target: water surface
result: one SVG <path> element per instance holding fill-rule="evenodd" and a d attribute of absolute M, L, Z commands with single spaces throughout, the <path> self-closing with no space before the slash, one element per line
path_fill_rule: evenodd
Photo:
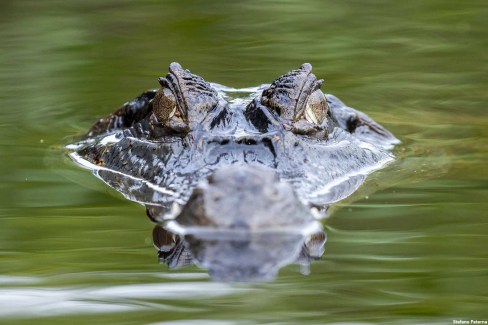
<path fill-rule="evenodd" d="M 452 323 L 452 319 L 487 319 L 488 290 L 487 213 L 488 166 L 487 90 L 488 10 L 485 1 L 410 1 L 405 3 L 385 1 L 296 1 L 183 2 L 170 1 L 4 1 L 0 6 L 0 87 L 0 267 L 0 322 L 24 324 L 70 323 L 75 324 L 280 324 L 367 323 Z M 403 143 L 394 150 L 398 160 L 370 177 L 357 193 L 333 207 L 331 217 L 323 222 L 329 236 L 324 256 L 311 267 L 311 275 L 303 276 L 298 265 L 282 268 L 276 281 L 262 285 L 211 283 L 205 271 L 192 267 L 173 272 L 158 263 L 151 237 L 152 225 L 144 215 L 144 208 L 125 199 L 64 157 L 62 147 L 94 122 L 144 90 L 157 87 L 156 77 L 165 75 L 171 61 L 176 61 L 207 80 L 238 88 L 268 83 L 283 73 L 305 62 L 313 63 L 315 75 L 326 80 L 323 89 L 373 117 L 394 133 Z"/>

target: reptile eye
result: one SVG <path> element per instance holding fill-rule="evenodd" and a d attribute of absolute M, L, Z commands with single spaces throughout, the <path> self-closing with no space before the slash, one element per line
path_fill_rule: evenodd
<path fill-rule="evenodd" d="M 154 113 L 158 120 L 160 122 L 166 125 L 169 120 L 178 112 L 176 101 L 174 96 L 170 89 L 166 88 L 160 88 L 156 94 L 153 103 L 153 107 Z"/>
<path fill-rule="evenodd" d="M 308 122 L 320 125 L 324 120 L 328 111 L 328 107 L 326 99 L 320 88 L 312 93 L 309 97 L 304 111 L 304 116 Z"/>

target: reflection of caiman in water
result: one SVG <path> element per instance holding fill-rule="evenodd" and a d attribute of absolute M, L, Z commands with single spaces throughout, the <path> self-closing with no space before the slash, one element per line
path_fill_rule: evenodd
<path fill-rule="evenodd" d="M 388 150 L 398 141 L 393 135 L 366 115 L 345 105 L 332 95 L 324 95 L 320 89 L 322 82 L 311 73 L 311 65 L 307 64 L 282 76 L 269 85 L 247 89 L 233 89 L 210 84 L 173 62 L 166 78 L 160 78 L 161 89 L 146 92 L 107 117 L 98 121 L 90 130 L 84 140 L 68 146 L 72 159 L 93 171 L 96 175 L 129 199 L 144 204 L 151 219 L 158 222 L 167 222 L 166 229 L 184 236 L 184 242 L 196 262 L 209 269 L 214 279 L 253 280 L 270 278 L 283 265 L 316 257 L 326 238 L 315 218 L 323 214 L 329 204 L 345 198 L 356 190 L 369 173 L 384 166 L 392 157 Z M 180 265 L 187 254 L 178 242 L 173 248 L 174 257 L 167 259 L 170 265 Z M 234 93 L 241 94 L 238 98 L 230 98 Z"/>

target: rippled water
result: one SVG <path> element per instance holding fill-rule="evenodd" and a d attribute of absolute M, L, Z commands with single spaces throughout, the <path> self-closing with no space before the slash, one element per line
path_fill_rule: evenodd
<path fill-rule="evenodd" d="M 488 291 L 488 202 L 487 90 L 488 8 L 485 1 L 429 1 L 402 2 L 378 1 L 329 1 L 276 2 L 266 1 L 214 2 L 102 1 L 5 1 L 0 4 L 0 87 L 0 265 L 0 322 L 22 324 L 70 323 L 75 324 L 257 324 L 390 323 L 452 323 L 452 319 L 487 319 Z M 313 63 L 315 75 L 326 80 L 324 90 L 338 96 L 349 105 L 362 110 L 390 129 L 403 142 L 394 150 L 398 160 L 370 177 L 355 195 L 333 207 L 331 217 L 324 222 L 328 237 L 325 255 L 311 266 L 311 275 L 303 276 L 298 265 L 283 268 L 275 282 L 252 285 L 210 282 L 205 272 L 193 266 L 174 272 L 159 264 L 151 239 L 152 226 L 140 205 L 129 202 L 65 158 L 62 147 L 98 119 L 146 89 L 157 87 L 156 77 L 164 75 L 173 60 L 211 81 L 238 88 L 266 83 L 304 62 Z"/>

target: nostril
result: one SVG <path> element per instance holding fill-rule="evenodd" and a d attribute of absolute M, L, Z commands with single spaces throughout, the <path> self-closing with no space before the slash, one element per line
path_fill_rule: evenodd
<path fill-rule="evenodd" d="M 252 145 L 256 145 L 257 143 L 258 142 L 254 139 L 248 138 L 242 138 L 244 139 L 240 139 L 236 142 L 239 144 Z"/>
<path fill-rule="evenodd" d="M 230 140 L 228 139 L 209 139 L 208 141 L 207 139 L 207 144 L 214 144 L 216 143 L 220 145 L 225 145 L 229 144 Z"/>
<path fill-rule="evenodd" d="M 225 138 L 219 137 L 217 138 L 207 139 L 206 142 L 209 145 L 214 144 L 223 145 L 227 145 L 231 143 L 231 142 L 235 144 L 244 145 L 255 146 L 253 145 L 263 144 L 268 147 L 268 146 L 272 146 L 273 141 L 271 138 L 267 137 L 260 137 L 256 138 L 252 137 L 240 137 L 236 139 L 237 138 Z"/>

